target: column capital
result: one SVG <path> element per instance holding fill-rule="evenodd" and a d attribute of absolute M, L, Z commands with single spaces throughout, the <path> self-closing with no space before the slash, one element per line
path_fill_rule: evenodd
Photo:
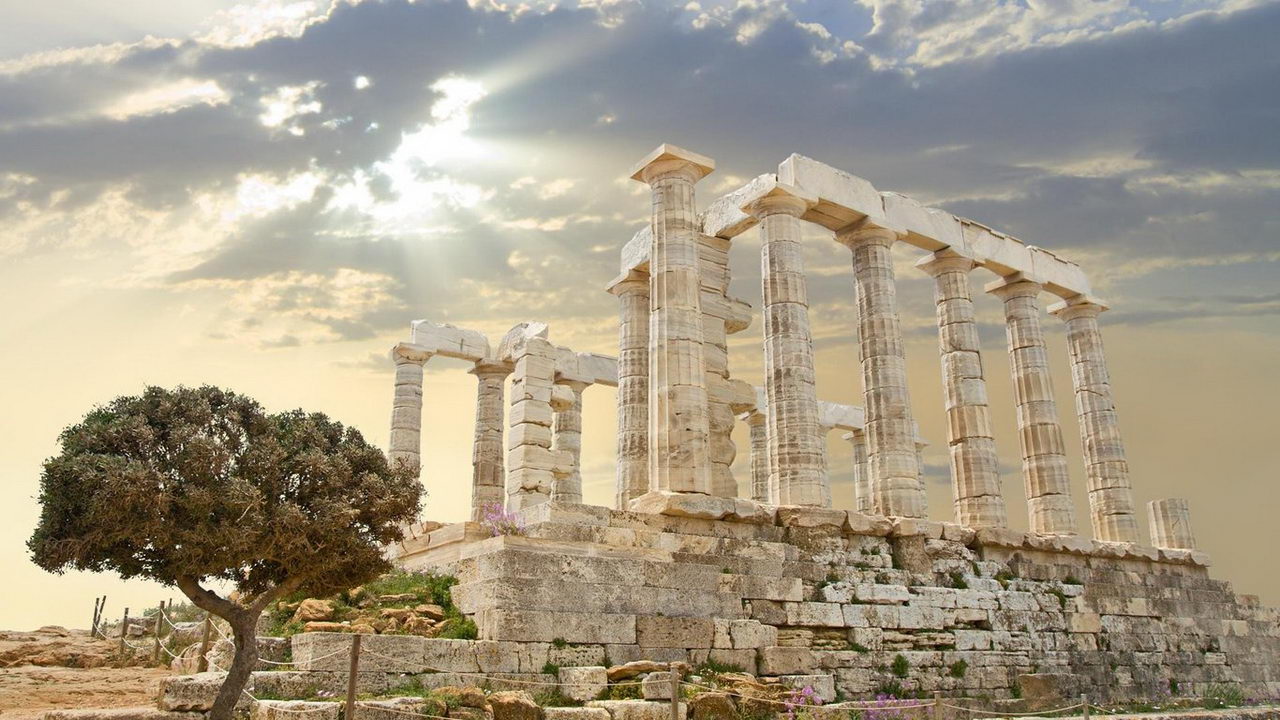
<path fill-rule="evenodd" d="M 1004 300 L 1014 297 L 1036 297 L 1043 289 L 1043 284 L 1027 278 L 1021 273 L 1005 276 L 986 285 L 983 290 Z"/>
<path fill-rule="evenodd" d="M 1047 312 L 1065 322 L 1080 317 L 1096 317 L 1102 312 L 1107 311 L 1108 307 L 1101 299 L 1083 294 L 1048 305 Z"/>
<path fill-rule="evenodd" d="M 409 363 L 425 364 L 435 353 L 422 346 L 411 343 L 402 342 L 397 344 L 391 349 L 390 356 L 397 365 Z"/>
<path fill-rule="evenodd" d="M 853 250 L 855 246 L 865 244 L 874 244 L 890 247 L 902 237 L 896 230 L 873 225 L 867 217 L 835 232 L 834 237 L 835 241 Z"/>
<path fill-rule="evenodd" d="M 630 178 L 650 185 L 656 180 L 672 175 L 682 175 L 691 182 L 695 182 L 715 170 L 715 162 L 710 158 L 673 145 L 664 143 L 648 154 L 634 167 Z"/>
<path fill-rule="evenodd" d="M 568 387 L 576 393 L 580 393 L 593 384 L 592 382 L 569 378 L 561 377 L 557 377 L 554 381 L 553 385 L 560 385 Z"/>
<path fill-rule="evenodd" d="M 930 254 L 923 257 L 915 263 L 916 267 L 933 277 L 949 272 L 968 272 L 977 266 L 977 262 L 948 248 Z"/>
<path fill-rule="evenodd" d="M 817 196 L 794 186 L 775 181 L 761 187 L 740 202 L 740 210 L 759 219 L 772 215 L 781 214 L 798 217 L 818 202 Z"/>
<path fill-rule="evenodd" d="M 650 288 L 650 278 L 648 273 L 632 269 L 624 272 L 612 280 L 606 288 L 606 291 L 618 297 L 623 297 L 642 292 L 647 295 Z"/>
<path fill-rule="evenodd" d="M 513 365 L 496 360 L 486 359 L 476 361 L 473 367 L 468 373 L 475 375 L 479 378 L 494 377 L 500 377 L 504 378 L 514 371 Z"/>

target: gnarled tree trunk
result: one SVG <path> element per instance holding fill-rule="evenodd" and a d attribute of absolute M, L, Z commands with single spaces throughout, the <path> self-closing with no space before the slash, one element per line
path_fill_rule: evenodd
<path fill-rule="evenodd" d="M 231 720 L 237 702 L 246 697 L 243 692 L 258 661 L 258 652 L 256 638 L 256 625 L 261 612 L 242 611 L 233 614 L 234 618 L 226 618 L 231 625 L 235 647 L 234 660 L 208 716 L 208 720 Z"/>

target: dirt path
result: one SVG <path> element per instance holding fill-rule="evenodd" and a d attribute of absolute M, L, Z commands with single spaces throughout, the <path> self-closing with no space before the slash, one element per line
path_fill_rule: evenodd
<path fill-rule="evenodd" d="M 154 703 L 160 678 L 170 675 L 170 670 L 159 668 L 76 668 L 20 666 L 0 669 L 0 720 L 38 720 L 45 711 L 56 709 L 121 707 L 150 705 Z"/>
<path fill-rule="evenodd" d="M 47 627 L 33 632 L 0 631 L 0 720 L 37 720 L 46 710 L 96 707 L 100 708 L 151 705 L 155 700 L 159 679 L 171 673 L 168 669 L 141 667 L 110 668 L 116 646 L 110 642 L 90 638 L 86 631 Z"/>

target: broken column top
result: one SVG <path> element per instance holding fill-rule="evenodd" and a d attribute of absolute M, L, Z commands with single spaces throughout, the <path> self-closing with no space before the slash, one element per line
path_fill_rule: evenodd
<path fill-rule="evenodd" d="M 710 158 L 679 147 L 674 145 L 664 143 L 645 156 L 634 168 L 630 178 L 642 182 L 648 182 L 646 177 L 655 166 L 664 164 L 674 168 L 685 165 L 692 166 L 696 173 L 695 180 L 704 177 L 715 170 L 715 162 Z"/>

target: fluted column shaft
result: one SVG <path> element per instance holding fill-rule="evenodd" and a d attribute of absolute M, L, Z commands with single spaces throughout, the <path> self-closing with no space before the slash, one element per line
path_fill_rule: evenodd
<path fill-rule="evenodd" d="M 1039 283 L 1018 279 L 1005 279 L 992 284 L 987 289 L 1003 301 L 1006 321 L 1006 332 L 1011 368 L 1028 508 L 1030 530 L 1036 534 L 1076 535 L 1077 526 L 1070 494 L 1068 466 L 1056 403 L 1054 396 L 1037 298 L 1042 288 Z"/>
<path fill-rule="evenodd" d="M 1178 498 L 1149 501 L 1148 508 L 1151 541 L 1154 546 L 1159 548 L 1193 550 L 1197 548 L 1191 526 L 1188 500 Z"/>
<path fill-rule="evenodd" d="M 807 285 L 803 265 L 799 217 L 809 205 L 805 200 L 780 188 L 776 192 L 755 201 L 750 209 L 761 219 L 765 387 L 767 402 L 767 431 L 771 482 L 779 488 L 779 504 L 829 507 L 831 503 L 825 456 L 825 435 L 819 425 L 812 339 L 808 315 Z"/>
<path fill-rule="evenodd" d="M 388 455 L 392 465 L 402 462 L 413 468 L 416 474 L 421 469 L 421 426 L 422 420 L 424 364 L 431 356 L 430 351 L 402 342 L 393 348 L 392 355 L 396 367 Z"/>
<path fill-rule="evenodd" d="M 896 303 L 895 276 L 890 249 L 897 238 L 894 232 L 877 227 L 841 232 L 836 239 L 850 248 L 852 253 L 858 316 L 870 478 L 871 508 L 878 514 L 906 517 L 926 517 L 927 507 L 915 446 L 915 429 L 906 377 L 905 358 Z"/>
<path fill-rule="evenodd" d="M 487 507 L 502 508 L 504 501 L 504 447 L 503 443 L 504 393 L 505 379 L 512 369 L 500 364 L 478 363 L 470 372 L 477 376 L 477 393 L 476 416 L 473 444 L 472 520 L 480 521 L 484 516 Z"/>
<path fill-rule="evenodd" d="M 619 342 L 617 404 L 617 443 L 616 508 L 626 510 L 630 501 L 649 491 L 649 335 L 650 285 L 648 275 L 633 271 L 609 289 L 619 298 L 621 309 Z"/>
<path fill-rule="evenodd" d="M 962 256 L 934 253 L 916 265 L 933 277 L 949 447 L 955 518 L 958 525 L 974 527 L 1006 527 L 1007 511 L 1001 492 L 998 457 L 991 425 L 987 391 L 969 278 L 975 262 Z"/>
<path fill-rule="evenodd" d="M 1087 479 L 1091 522 L 1095 540 L 1132 543 L 1139 541 L 1131 483 L 1097 318 L 1104 308 L 1096 303 L 1085 301 L 1077 303 L 1070 302 L 1050 310 L 1066 323 L 1077 414 Z"/>
<path fill-rule="evenodd" d="M 771 491 L 768 454 L 767 419 L 766 414 L 755 411 L 751 411 L 741 416 L 749 428 L 750 436 L 751 497 L 755 502 L 777 504 L 776 493 Z"/>
<path fill-rule="evenodd" d="M 852 445 L 853 459 L 854 501 L 855 510 L 866 513 L 873 513 L 868 460 L 868 454 L 865 431 L 856 430 L 842 436 Z"/>
<path fill-rule="evenodd" d="M 580 381 L 563 381 L 559 384 L 569 388 L 572 393 L 572 401 L 562 407 L 555 409 L 553 421 L 553 450 L 564 451 L 570 466 L 569 473 L 555 477 L 552 492 L 552 500 L 560 502 L 575 503 L 582 503 L 581 450 L 582 418 L 582 401 L 583 393 L 588 384 Z"/>
<path fill-rule="evenodd" d="M 650 489 L 710 494 L 708 396 L 706 391 L 694 184 L 704 173 L 704 167 L 668 152 L 642 167 L 636 175 L 651 187 L 652 209 L 650 348 Z"/>

